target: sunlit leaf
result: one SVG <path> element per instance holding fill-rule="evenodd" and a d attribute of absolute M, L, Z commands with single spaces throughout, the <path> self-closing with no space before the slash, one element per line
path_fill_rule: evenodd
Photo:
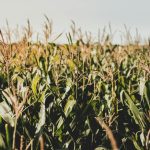
<path fill-rule="evenodd" d="M 37 75 L 33 78 L 31 88 L 32 86 L 32 90 L 35 96 L 38 94 L 37 91 L 37 86 L 40 80 L 40 76 L 38 75 Z"/>
<path fill-rule="evenodd" d="M 39 120 L 36 126 L 36 130 L 35 134 L 38 134 L 43 126 L 44 126 L 46 118 L 45 117 L 45 102 L 44 100 L 41 104 L 40 111 L 38 115 L 39 115 Z"/>
<path fill-rule="evenodd" d="M 64 108 L 64 112 L 67 117 L 69 114 L 72 110 L 72 109 L 76 103 L 76 101 L 75 101 L 73 96 L 69 96 L 69 97 L 66 104 Z"/>
<path fill-rule="evenodd" d="M 4 101 L 0 103 L 0 116 L 9 124 L 13 127 L 14 125 L 14 121 L 15 121 L 13 116 L 14 116 L 13 112 L 11 110 L 10 106 Z"/>

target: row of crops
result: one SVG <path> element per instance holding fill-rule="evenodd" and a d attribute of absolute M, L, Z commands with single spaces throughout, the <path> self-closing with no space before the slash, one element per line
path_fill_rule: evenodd
<path fill-rule="evenodd" d="M 59 45 L 61 44 L 49 43 L 43 44 L 39 42 L 33 43 L 24 39 L 20 42 L 11 44 L 0 43 L 0 149 L 39 150 L 56 150 L 60 149 L 77 150 L 106 150 L 110 149 L 131 150 L 145 150 L 149 148 L 150 140 L 150 45 L 145 45 L 141 46 L 137 44 L 119 45 L 114 45 L 109 42 L 104 44 L 85 42 L 81 39 L 73 43 L 69 33 L 68 40 L 68 44 Z"/>

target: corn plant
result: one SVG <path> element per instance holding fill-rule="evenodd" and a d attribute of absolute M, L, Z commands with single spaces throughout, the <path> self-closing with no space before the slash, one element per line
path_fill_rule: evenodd
<path fill-rule="evenodd" d="M 29 149 L 33 150 L 40 149 L 50 149 L 54 150 L 59 149 L 89 150 L 116 149 L 127 149 L 148 150 L 150 145 L 150 78 L 150 48 L 149 44 L 141 45 L 138 43 L 131 43 L 123 45 L 116 45 L 111 42 L 112 35 L 107 34 L 104 30 L 100 41 L 94 42 L 89 34 L 83 34 L 80 29 L 77 29 L 74 22 L 72 22 L 71 31 L 65 36 L 68 40 L 68 44 L 59 44 L 48 41 L 55 41 L 61 34 L 53 40 L 51 23 L 47 17 L 44 27 L 45 42 L 32 42 L 32 28 L 29 21 L 19 42 L 13 43 L 11 40 L 10 30 L 8 26 L 8 38 L 4 37 L 2 30 L 0 33 L 1 38 L 0 49 L 0 149 Z"/>

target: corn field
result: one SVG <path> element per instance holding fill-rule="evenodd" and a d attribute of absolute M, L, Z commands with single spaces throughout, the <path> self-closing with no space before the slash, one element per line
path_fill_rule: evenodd
<path fill-rule="evenodd" d="M 84 36 L 81 32 L 76 30 L 74 24 L 73 25 L 70 32 L 66 35 L 68 42 L 67 44 L 58 44 L 51 41 L 52 28 L 50 22 L 47 17 L 44 26 L 44 34 L 45 42 L 32 42 L 32 32 L 29 20 L 27 26 L 24 31 L 23 35 L 17 43 L 11 41 L 12 34 L 8 27 L 5 35 L 3 30 L 0 33 L 0 121 L 0 150 L 80 150 L 107 150 L 111 149 L 116 150 L 148 150 L 150 147 L 150 47 L 149 43 L 143 45 L 137 42 L 122 45 L 112 44 L 110 36 L 106 34 L 103 35 L 102 41 L 94 42 L 90 35 Z"/>

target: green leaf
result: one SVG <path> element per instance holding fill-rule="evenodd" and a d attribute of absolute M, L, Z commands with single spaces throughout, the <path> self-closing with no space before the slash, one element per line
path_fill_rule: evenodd
<path fill-rule="evenodd" d="M 15 119 L 14 121 L 13 114 L 9 105 L 4 101 L 0 103 L 0 116 L 9 124 L 13 127 L 14 127 Z"/>
<path fill-rule="evenodd" d="M 136 120 L 134 121 L 142 127 L 140 128 L 144 128 L 145 127 L 145 123 L 144 116 L 142 113 L 143 112 L 140 112 L 136 105 L 134 103 L 131 97 L 124 91 L 127 101 L 127 106 L 128 106 L 130 111 L 132 112 L 134 120 Z"/>
<path fill-rule="evenodd" d="M 135 138 L 136 137 L 132 137 L 133 143 L 136 149 L 138 150 L 142 150 L 144 149 L 140 146 Z"/>
<path fill-rule="evenodd" d="M 64 108 L 64 112 L 67 117 L 69 114 L 72 110 L 72 109 L 76 103 L 76 101 L 75 101 L 73 96 L 71 95 L 70 95 Z"/>
<path fill-rule="evenodd" d="M 74 60 L 69 59 L 68 58 L 67 63 L 69 67 L 72 72 L 76 69 L 76 66 L 74 62 L 72 61 Z"/>
<path fill-rule="evenodd" d="M 143 131 L 140 135 L 140 139 L 143 146 L 145 145 L 145 140 L 146 142 Z"/>
<path fill-rule="evenodd" d="M 6 146 L 5 143 L 3 139 L 2 134 L 0 134 L 0 148 L 4 148 L 5 150 Z"/>
<path fill-rule="evenodd" d="M 148 107 L 149 110 L 150 108 L 150 81 L 146 82 L 144 90 L 144 94 Z"/>
<path fill-rule="evenodd" d="M 2 92 L 3 94 L 9 104 L 12 105 L 13 102 L 14 104 L 17 100 L 15 96 L 14 97 L 10 89 L 11 88 L 7 88 L 3 91 Z"/>
<path fill-rule="evenodd" d="M 58 119 L 57 124 L 57 129 L 59 130 L 63 124 L 64 122 L 64 118 L 63 120 L 62 116 Z"/>
<path fill-rule="evenodd" d="M 40 96 L 39 102 L 40 101 L 41 102 L 45 101 L 45 100 L 48 96 L 50 94 L 46 94 L 46 93 L 48 89 L 46 86 L 45 90 L 43 90 Z"/>
<path fill-rule="evenodd" d="M 37 86 L 40 80 L 41 79 L 39 75 L 37 75 L 33 78 L 31 87 L 33 92 L 36 97 L 37 94 Z"/>
<path fill-rule="evenodd" d="M 143 97 L 144 90 L 145 84 L 145 78 L 140 77 L 142 78 L 140 78 L 139 91 L 141 96 Z"/>
<path fill-rule="evenodd" d="M 10 150 L 11 149 L 10 146 L 11 148 L 10 140 L 10 136 L 9 131 L 8 124 L 5 124 L 6 137 L 6 140 L 7 146 Z"/>
<path fill-rule="evenodd" d="M 62 97 L 62 100 L 64 100 L 67 94 L 70 90 L 72 85 L 72 81 L 69 77 L 67 80 L 65 92 Z"/>
<path fill-rule="evenodd" d="M 38 134 L 41 130 L 45 123 L 46 118 L 45 115 L 45 99 L 41 104 L 41 106 L 39 114 L 39 122 L 37 124 L 36 130 L 35 134 Z"/>

